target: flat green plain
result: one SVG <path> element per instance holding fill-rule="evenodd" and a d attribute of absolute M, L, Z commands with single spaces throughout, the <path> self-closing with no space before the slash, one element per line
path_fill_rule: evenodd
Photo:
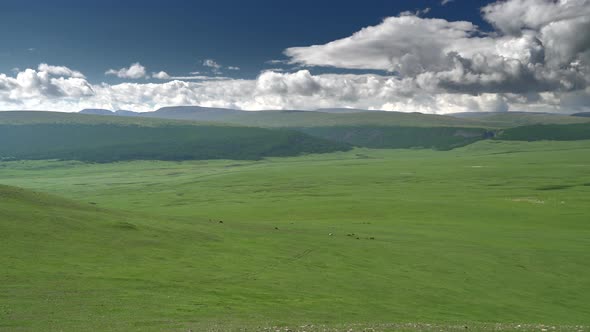
<path fill-rule="evenodd" d="M 174 162 L 142 161 L 96 164 L 69 161 L 22 161 L 0 162 L 0 209 L 0 330 L 72 331 L 87 330 L 117 331 L 284 330 L 374 329 L 379 330 L 538 330 L 545 329 L 586 331 L 590 317 L 590 141 L 550 142 L 485 141 L 449 151 L 355 149 L 351 151 L 250 161 L 210 160 Z"/>

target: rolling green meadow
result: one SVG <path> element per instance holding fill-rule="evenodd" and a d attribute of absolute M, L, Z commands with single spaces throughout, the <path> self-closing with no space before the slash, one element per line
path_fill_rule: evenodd
<path fill-rule="evenodd" d="M 590 141 L 512 141 L 484 140 L 452 150 L 355 148 L 351 150 L 250 160 L 125 161 L 110 163 L 86 163 L 74 160 L 21 160 L 0 162 L 0 331 L 179 331 L 226 330 L 271 331 L 462 331 L 466 330 L 587 331 L 590 317 Z"/>
<path fill-rule="evenodd" d="M 0 0 L 0 332 L 590 332 L 590 0 L 372 0 L 368 1 L 186 0 Z"/>

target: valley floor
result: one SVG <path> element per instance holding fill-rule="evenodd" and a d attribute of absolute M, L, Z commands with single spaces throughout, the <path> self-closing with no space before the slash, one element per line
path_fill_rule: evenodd
<path fill-rule="evenodd" d="M 197 161 L 175 162 L 147 161 L 95 164 L 66 161 L 20 161 L 0 163 L 0 223 L 0 330 L 203 330 L 325 330 L 462 330 L 587 331 L 590 318 L 590 141 L 554 142 L 515 142 L 483 141 L 452 151 L 357 149 L 347 152 L 252 161 Z"/>

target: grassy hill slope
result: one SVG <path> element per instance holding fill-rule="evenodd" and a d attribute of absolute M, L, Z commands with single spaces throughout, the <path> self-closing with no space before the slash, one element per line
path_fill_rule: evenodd
<path fill-rule="evenodd" d="M 526 125 L 547 124 L 565 124 L 586 123 L 590 122 L 590 120 L 566 115 L 545 113 L 523 112 L 469 112 L 465 113 L 448 114 L 450 116 L 465 119 L 469 119 L 486 125 L 493 128 L 507 128 Z"/>
<path fill-rule="evenodd" d="M 201 231 L 199 227 L 182 227 L 181 223 L 171 225 L 165 218 L 159 219 L 136 213 L 127 213 L 100 208 L 86 202 L 76 202 L 59 197 L 13 187 L 0 185 L 0 244 L 2 272 L 0 276 L 0 331 L 41 330 L 77 331 L 90 327 L 94 330 L 142 330 L 141 325 L 132 324 L 148 317 L 163 317 L 159 306 L 184 289 L 182 278 L 187 276 L 189 268 L 182 266 L 182 258 L 188 250 L 204 255 L 212 253 L 202 249 L 217 239 L 214 234 Z M 166 312 L 170 319 L 174 314 L 174 309 L 168 308 Z M 191 264 L 195 264 L 200 258 L 194 258 Z"/>
<path fill-rule="evenodd" d="M 145 117 L 155 117 L 160 118 L 220 122 L 261 127 L 306 127 L 380 125 L 429 127 L 436 126 L 453 126 L 474 127 L 481 126 L 480 122 L 440 115 L 414 113 L 370 111 L 351 113 L 333 113 L 313 111 L 243 111 L 197 107 L 175 107 L 173 108 L 165 108 L 152 112 L 140 113 Z"/>
<path fill-rule="evenodd" d="M 463 119 L 447 116 L 412 113 L 373 111 L 342 113 L 333 113 L 310 111 L 266 111 L 250 112 L 220 109 L 212 109 L 196 107 L 177 107 L 175 108 L 165 108 L 152 113 L 142 113 L 146 116 L 159 117 L 173 119 L 190 119 L 204 121 L 213 121 L 252 126 L 274 128 L 286 128 L 296 130 L 320 138 L 336 142 L 350 144 L 361 147 L 380 148 L 431 148 L 444 150 L 468 144 L 486 137 L 487 130 L 482 128 L 486 125 L 469 119 Z"/>
<path fill-rule="evenodd" d="M 121 118 L 105 116 L 87 116 L 75 114 L 34 114 L 24 115 L 17 112 L 10 114 L 0 114 L 0 159 L 65 159 L 95 162 L 108 162 L 126 160 L 178 160 L 201 159 L 258 159 L 270 156 L 290 156 L 306 153 L 320 153 L 347 150 L 349 146 L 343 143 L 333 142 L 294 131 L 180 122 L 176 123 L 151 119 Z"/>
<path fill-rule="evenodd" d="M 290 156 L 305 153 L 321 153 L 346 150 L 351 146 L 378 148 L 428 148 L 440 150 L 448 150 L 491 137 L 501 131 L 497 139 L 519 140 L 588 139 L 588 118 L 531 113 L 511 113 L 466 114 L 473 120 L 446 116 L 386 112 L 332 113 L 293 111 L 272 111 L 250 112 L 231 110 L 188 107 L 164 108 L 152 114 L 171 115 L 177 119 L 160 119 L 141 117 L 107 116 L 38 112 L 0 112 L 0 137 L 5 143 L 0 145 L 0 159 L 72 159 L 97 162 L 125 160 L 253 159 L 271 156 Z M 515 126 L 519 123 L 553 123 L 555 124 Z M 195 116 L 204 122 L 189 121 Z M 222 124 L 215 121 L 226 121 L 234 124 Z M 498 129 L 501 124 L 510 128 Z M 581 123 L 567 124 L 572 121 Z M 268 127 L 263 129 L 252 126 Z"/>
<path fill-rule="evenodd" d="M 572 116 L 579 117 L 590 117 L 590 112 L 582 112 L 578 113 L 572 114 Z"/>
<path fill-rule="evenodd" d="M 135 125 L 148 127 L 159 126 L 166 124 L 187 124 L 187 122 L 167 119 L 155 119 L 143 117 L 133 117 L 106 115 L 97 115 L 74 113 L 57 112 L 35 111 L 0 111 L 0 124 L 5 125 L 17 125 L 24 124 L 28 125 L 35 124 L 91 124 L 89 125 L 102 124 Z"/>
<path fill-rule="evenodd" d="M 579 124 L 588 123 L 590 119 L 585 118 L 542 113 L 508 112 L 495 113 L 477 112 L 442 115 L 394 112 L 349 110 L 303 111 L 247 111 L 191 106 L 166 107 L 153 112 L 141 113 L 141 117 L 150 117 L 179 120 L 195 120 L 213 123 L 226 123 L 259 127 L 292 129 L 336 142 L 350 144 L 361 147 L 380 148 L 430 148 L 444 150 L 466 145 L 493 136 L 497 130 L 527 125 L 550 124 Z"/>
<path fill-rule="evenodd" d="M 584 123 L 580 124 L 557 124 L 535 125 L 523 126 L 511 128 L 502 131 L 497 138 L 503 140 L 516 140 L 527 141 L 550 140 L 560 141 L 575 140 L 583 140 L 590 139 L 590 123 Z"/>
<path fill-rule="evenodd" d="M 442 127 L 452 127 L 507 128 L 521 125 L 540 124 L 559 124 L 582 123 L 590 120 L 577 117 L 544 113 L 508 112 L 495 113 L 481 112 L 463 113 L 442 115 L 414 113 L 374 111 L 327 112 L 317 111 L 243 111 L 193 106 L 169 107 L 160 109 L 154 112 L 140 113 L 144 117 L 151 117 L 188 120 L 221 122 L 262 127 L 315 127 L 338 126 L 373 126 Z"/>
<path fill-rule="evenodd" d="M 360 147 L 381 148 L 429 148 L 439 150 L 447 150 L 472 143 L 485 138 L 493 134 L 493 132 L 478 128 L 444 127 L 407 127 L 385 126 L 335 126 L 333 127 L 315 127 L 301 128 L 298 130 L 313 136 L 328 139 L 332 141 L 347 143 Z"/>
<path fill-rule="evenodd" d="M 424 114 L 416 113 L 356 111 L 341 113 L 331 113 L 308 111 L 268 111 L 250 112 L 222 109 L 214 109 L 199 107 L 176 107 L 162 109 L 152 113 L 143 113 L 143 115 L 173 119 L 196 119 L 204 121 L 214 121 L 262 127 L 283 127 L 297 130 L 316 137 L 328 139 L 335 142 L 346 143 L 361 147 L 380 148 L 430 148 L 444 150 L 466 145 L 493 136 L 502 129 L 509 129 L 502 137 L 510 140 L 508 133 L 521 132 L 533 133 L 530 128 L 535 127 L 536 136 L 542 135 L 546 139 L 558 138 L 551 133 L 562 130 L 560 137 L 565 137 L 565 131 L 583 127 L 590 122 L 589 118 L 543 113 L 511 112 L 478 112 L 443 115 Z M 587 135 L 571 134 L 579 139 L 587 139 Z M 564 125 L 564 127 L 546 127 L 542 125 Z M 522 126 L 533 126 L 522 129 L 517 129 Z M 548 133 L 541 133 L 546 129 Z"/>

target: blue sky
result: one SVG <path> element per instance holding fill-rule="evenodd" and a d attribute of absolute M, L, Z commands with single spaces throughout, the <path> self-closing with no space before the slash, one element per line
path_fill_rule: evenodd
<path fill-rule="evenodd" d="M 301 0 L 296 2 L 269 0 L 245 1 L 228 0 L 206 1 L 171 0 L 110 0 L 92 1 L 58 0 L 3 0 L 0 6 L 0 41 L 0 72 L 8 72 L 12 69 L 34 67 L 41 63 L 62 64 L 83 72 L 92 81 L 118 82 L 116 77 L 103 75 L 109 68 L 120 68 L 136 62 L 154 70 L 163 70 L 174 76 L 186 76 L 195 71 L 211 72 L 201 64 L 206 59 L 213 59 L 221 65 L 240 67 L 239 71 L 223 72 L 233 77 L 254 78 L 261 70 L 279 67 L 266 61 L 284 58 L 283 51 L 288 47 L 321 44 L 348 36 L 364 27 L 378 24 L 384 17 L 395 16 L 404 11 L 431 9 L 424 17 L 443 17 L 451 21 L 462 20 L 470 21 L 488 30 L 488 24 L 481 19 L 480 8 L 490 1 L 455 0 L 443 6 L 439 1 L 400 1 L 382 0 L 354 1 L 319 1 Z M 316 68 L 314 72 L 339 71 Z"/>
<path fill-rule="evenodd" d="M 28 109 L 62 111 L 75 111 L 85 108 L 125 109 L 139 111 L 152 111 L 162 106 L 193 105 L 253 110 L 343 107 L 426 113 L 529 111 L 563 113 L 590 111 L 590 0 L 429 0 L 399 1 L 387 0 L 339 1 L 301 0 L 294 2 L 271 0 L 242 1 L 134 0 L 77 1 L 73 0 L 2 0 L 0 4 L 0 110 Z"/>

